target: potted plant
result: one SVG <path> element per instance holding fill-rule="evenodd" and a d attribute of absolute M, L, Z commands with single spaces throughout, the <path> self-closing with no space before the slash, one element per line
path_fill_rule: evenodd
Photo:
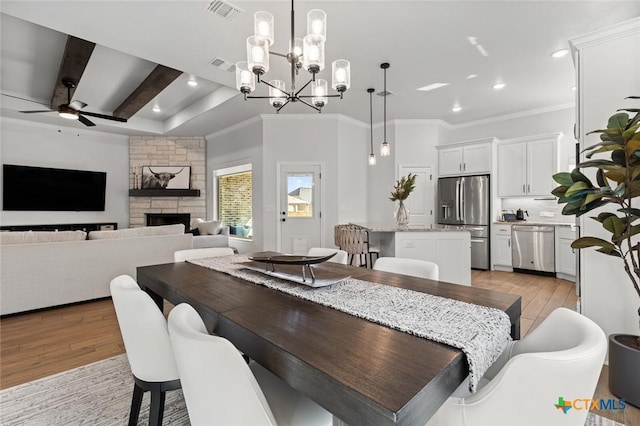
<path fill-rule="evenodd" d="M 606 129 L 595 130 L 588 134 L 599 133 L 601 141 L 585 149 L 587 161 L 581 163 L 571 172 L 558 173 L 552 177 L 560 185 L 551 192 L 558 198 L 558 203 L 565 203 L 562 214 L 580 216 L 608 205 L 610 207 L 591 218 L 601 223 L 610 236 L 609 240 L 592 236 L 580 237 L 572 243 L 571 247 L 577 249 L 595 247 L 598 252 L 618 258 L 638 296 L 640 305 L 640 210 L 637 203 L 640 192 L 640 109 L 622 109 L 609 118 Z M 640 336 L 620 334 L 609 335 L 609 387 L 613 394 L 640 408 Z M 596 184 L 579 171 L 583 168 L 595 168 Z M 605 158 L 591 159 L 596 154 L 605 154 Z M 640 99 L 637 95 L 629 98 Z M 640 306 L 638 314 L 640 321 Z"/>
<path fill-rule="evenodd" d="M 402 177 L 396 183 L 389 199 L 392 201 L 399 201 L 399 203 L 394 214 L 397 225 L 401 227 L 408 225 L 409 219 L 409 212 L 404 203 L 404 202 L 415 188 L 415 181 L 417 175 L 409 173 L 406 177 Z"/>

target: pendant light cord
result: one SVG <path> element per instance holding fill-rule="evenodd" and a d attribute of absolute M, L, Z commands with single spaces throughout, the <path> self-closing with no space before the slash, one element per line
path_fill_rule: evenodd
<path fill-rule="evenodd" d="M 387 99 L 386 72 L 387 68 L 385 66 L 384 71 L 384 87 L 383 91 L 384 95 L 384 106 L 383 110 L 384 130 L 384 138 L 383 142 L 386 143 L 387 141 L 387 125 L 386 110 L 387 104 L 386 97 Z"/>
<path fill-rule="evenodd" d="M 367 89 L 370 99 L 370 141 L 371 155 L 373 155 L 373 126 L 372 128 L 373 122 L 373 118 L 372 99 L 372 95 L 375 90 L 376 89 L 371 88 Z"/>

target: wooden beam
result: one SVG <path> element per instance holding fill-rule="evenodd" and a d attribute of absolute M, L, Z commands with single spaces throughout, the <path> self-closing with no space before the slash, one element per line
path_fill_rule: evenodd
<path fill-rule="evenodd" d="M 129 119 L 137 112 L 148 103 L 178 77 L 182 74 L 182 71 L 176 70 L 162 65 L 158 65 L 147 77 L 128 97 L 123 103 L 114 110 L 114 116 Z"/>
<path fill-rule="evenodd" d="M 68 36 L 64 54 L 60 65 L 55 87 L 51 101 L 51 107 L 56 109 L 59 105 L 68 103 L 68 96 L 67 89 L 61 81 L 66 80 L 72 81 L 76 87 L 80 80 L 87 65 L 96 44 L 91 42 L 71 36 Z M 72 97 L 75 90 L 75 86 L 69 90 Z"/>

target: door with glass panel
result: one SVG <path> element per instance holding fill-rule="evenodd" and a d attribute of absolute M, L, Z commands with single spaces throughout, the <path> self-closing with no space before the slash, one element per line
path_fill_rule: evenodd
<path fill-rule="evenodd" d="M 279 196 L 279 208 L 278 215 L 280 234 L 278 245 L 280 252 L 291 254 L 307 254 L 309 248 L 321 246 L 321 167 L 317 164 L 288 164 L 279 166 L 280 185 Z"/>

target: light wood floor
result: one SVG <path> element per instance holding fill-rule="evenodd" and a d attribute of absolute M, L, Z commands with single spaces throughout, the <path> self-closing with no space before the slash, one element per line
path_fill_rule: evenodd
<path fill-rule="evenodd" d="M 9 317 L 0 319 L 0 390 L 123 353 L 124 349 L 111 299 L 103 300 Z M 520 295 L 522 300 L 521 332 L 523 336 L 533 329 L 556 308 L 561 306 L 576 309 L 577 298 L 574 284 L 565 280 L 526 274 L 517 274 L 495 271 L 475 271 L 471 274 L 473 286 Z M 640 426 L 640 410 L 628 405 L 625 411 L 603 411 L 599 414 L 630 426 Z M 614 398 L 607 387 L 608 371 L 604 366 L 594 398 Z"/>

